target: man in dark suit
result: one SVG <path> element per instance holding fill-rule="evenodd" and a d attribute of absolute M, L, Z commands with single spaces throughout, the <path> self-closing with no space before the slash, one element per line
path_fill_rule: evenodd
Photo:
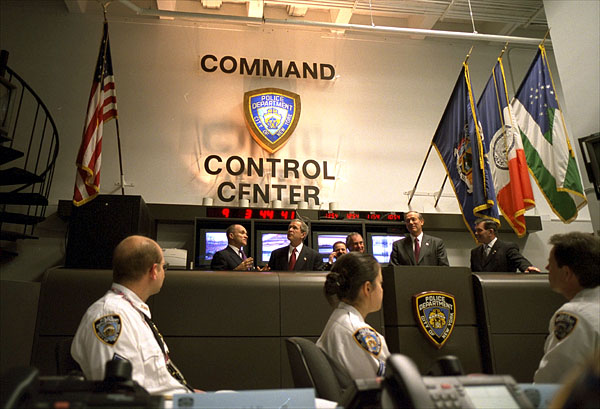
<path fill-rule="evenodd" d="M 363 238 L 361 234 L 357 232 L 353 232 L 347 235 L 346 242 L 346 247 L 349 252 L 357 252 L 364 253 L 365 251 L 364 242 Z"/>
<path fill-rule="evenodd" d="M 424 234 L 422 229 L 424 222 L 424 218 L 419 212 L 413 211 L 409 211 L 405 216 L 405 224 L 410 234 L 399 240 L 393 243 L 392 252 L 390 256 L 390 265 L 397 265 L 441 266 L 449 266 L 446 250 L 442 239 Z"/>
<path fill-rule="evenodd" d="M 237 223 L 228 227 L 226 231 L 228 241 L 228 245 L 226 248 L 215 253 L 211 262 L 211 270 L 225 270 L 229 271 L 234 270 L 249 270 L 253 269 L 253 258 L 247 257 L 242 248 L 247 245 L 248 236 L 245 228 Z"/>
<path fill-rule="evenodd" d="M 267 269 L 271 270 L 282 271 L 319 271 L 323 269 L 322 257 L 318 252 L 307 246 L 303 242 L 308 233 L 308 226 L 302 220 L 296 219 L 290 222 L 287 233 L 287 237 L 290 242 L 288 246 L 274 250 L 271 254 Z"/>
<path fill-rule="evenodd" d="M 471 259 L 470 257 L 471 269 L 474 272 L 516 272 L 517 269 L 525 273 L 534 272 L 539 272 L 540 270 L 532 265 L 527 259 L 520 254 L 518 247 L 515 243 L 500 240 L 496 237 L 498 225 L 495 221 L 487 219 L 477 219 L 475 222 L 475 235 L 477 239 L 482 245 L 471 250 Z"/>

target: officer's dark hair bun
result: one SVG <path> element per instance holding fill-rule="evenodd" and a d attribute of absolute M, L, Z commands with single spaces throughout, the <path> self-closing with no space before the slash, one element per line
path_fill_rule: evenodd
<path fill-rule="evenodd" d="M 331 271 L 327 276 L 324 286 L 324 293 L 331 305 L 335 306 L 340 301 L 351 303 L 355 301 L 358 295 L 361 286 L 367 281 L 374 282 L 379 272 L 379 266 L 377 260 L 372 256 L 367 254 L 356 252 L 351 252 L 340 257 L 334 264 Z"/>

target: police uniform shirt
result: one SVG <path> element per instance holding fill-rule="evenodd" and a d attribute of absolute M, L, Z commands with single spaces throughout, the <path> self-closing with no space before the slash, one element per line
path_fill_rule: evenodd
<path fill-rule="evenodd" d="M 332 357 L 338 363 L 345 368 L 351 377 L 355 379 L 368 378 L 374 378 L 385 374 L 385 362 L 390 354 L 384 337 L 367 324 L 357 309 L 350 305 L 340 302 L 338 306 L 333 312 L 316 344 Z"/>
<path fill-rule="evenodd" d="M 115 359 L 126 359 L 132 364 L 132 379 L 137 382 L 151 394 L 172 394 L 190 392 L 169 373 L 163 353 L 152 331 L 141 314 L 151 317 L 149 308 L 136 294 L 124 286 L 113 283 L 112 288 L 100 299 L 90 306 L 82 318 L 71 347 L 71 354 L 81 367 L 87 380 L 104 380 L 105 362 Z M 169 348 L 164 344 L 167 354 Z"/>
<path fill-rule="evenodd" d="M 566 375 L 573 367 L 584 364 L 590 360 L 594 352 L 600 348 L 600 286 L 593 288 L 587 288 L 579 292 L 573 299 L 566 303 L 555 312 L 549 324 L 549 335 L 546 340 L 544 348 L 544 355 L 534 376 L 534 383 L 560 383 L 562 377 Z"/>

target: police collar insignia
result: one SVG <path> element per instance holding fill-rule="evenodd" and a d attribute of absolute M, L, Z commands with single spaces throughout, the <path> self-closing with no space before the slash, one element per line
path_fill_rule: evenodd
<path fill-rule="evenodd" d="M 244 117 L 248 128 L 255 141 L 262 147 L 270 153 L 274 153 L 283 147 L 294 131 L 299 120 L 301 109 L 300 96 L 292 92 L 276 88 L 263 88 L 246 92 L 244 95 Z"/>
<path fill-rule="evenodd" d="M 114 345 L 117 341 L 121 332 L 122 325 L 120 316 L 116 314 L 106 315 L 100 318 L 95 321 L 93 326 L 95 334 L 101 341 L 109 345 Z"/>
<path fill-rule="evenodd" d="M 361 347 L 376 356 L 378 356 L 381 351 L 381 341 L 376 331 L 368 327 L 364 327 L 357 330 L 354 334 L 355 339 Z"/>
<path fill-rule="evenodd" d="M 429 291 L 413 295 L 413 305 L 416 320 L 419 328 L 430 342 L 439 349 L 444 345 L 449 338 L 454 328 L 456 317 L 456 306 L 455 297 L 451 294 L 438 291 Z"/>
<path fill-rule="evenodd" d="M 570 314 L 564 313 L 558 313 L 555 318 L 554 323 L 554 335 L 559 341 L 563 339 L 569 335 L 575 327 L 577 323 L 577 317 Z"/>

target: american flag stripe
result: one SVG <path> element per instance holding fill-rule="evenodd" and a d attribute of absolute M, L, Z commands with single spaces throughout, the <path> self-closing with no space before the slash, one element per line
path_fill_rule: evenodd
<path fill-rule="evenodd" d="M 108 25 L 105 21 L 103 29 L 103 35 L 88 104 L 86 119 L 86 125 L 84 129 L 82 142 L 77 157 L 77 168 L 73 202 L 77 206 L 84 204 L 96 197 L 99 192 L 100 180 L 103 123 L 117 117 L 116 90 L 112 68 L 108 32 Z"/>

